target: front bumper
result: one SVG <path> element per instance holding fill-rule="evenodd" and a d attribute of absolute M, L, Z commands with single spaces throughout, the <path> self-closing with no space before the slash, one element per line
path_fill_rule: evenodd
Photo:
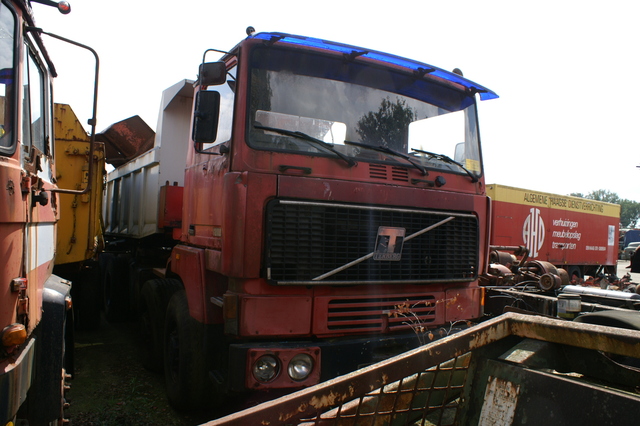
<path fill-rule="evenodd" d="M 0 379 L 0 393 L 3 397 L 0 400 L 0 424 L 4 424 L 14 418 L 19 408 L 25 400 L 32 382 L 33 370 L 35 355 L 35 339 L 30 338 L 14 362 L 5 361 L 1 364 Z"/>
<path fill-rule="evenodd" d="M 288 387 L 292 389 L 310 386 L 356 370 L 363 367 L 389 358 L 420 346 L 420 340 L 413 331 L 400 334 L 388 335 L 374 335 L 358 337 L 345 337 L 321 340 L 290 341 L 282 342 L 257 342 L 234 344 L 230 345 L 229 357 L 228 380 L 229 390 L 233 392 L 242 392 L 250 389 L 257 390 L 267 390 Z M 296 352 L 313 352 L 319 349 L 318 357 L 319 361 L 315 368 L 319 367 L 319 371 L 314 371 L 307 380 L 301 381 L 288 386 L 292 382 L 286 378 L 276 378 L 267 383 L 258 383 L 251 374 L 251 360 L 255 358 L 255 352 L 262 352 L 277 356 L 282 353 L 287 357 Z M 287 375 L 286 368 L 282 368 L 279 375 Z"/>

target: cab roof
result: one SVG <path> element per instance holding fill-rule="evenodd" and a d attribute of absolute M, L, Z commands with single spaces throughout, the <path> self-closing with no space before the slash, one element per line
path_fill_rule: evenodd
<path fill-rule="evenodd" d="M 398 56 L 382 52 L 330 41 L 308 37 L 274 32 L 263 32 L 249 36 L 248 39 L 259 39 L 271 44 L 285 44 L 310 47 L 344 54 L 347 59 L 366 58 L 407 69 L 419 76 L 427 76 L 431 78 L 444 80 L 453 84 L 472 94 L 478 93 L 481 100 L 488 100 L 498 98 L 497 94 L 489 89 L 465 78 L 458 74 L 444 70 L 434 66 Z"/>

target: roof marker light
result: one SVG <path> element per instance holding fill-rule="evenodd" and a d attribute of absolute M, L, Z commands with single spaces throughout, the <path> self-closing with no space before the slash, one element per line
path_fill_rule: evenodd
<path fill-rule="evenodd" d="M 58 3 L 58 10 L 63 14 L 69 14 L 71 11 L 71 4 L 66 1 L 62 1 Z"/>
<path fill-rule="evenodd" d="M 60 13 L 65 14 L 69 14 L 71 11 L 71 7 L 68 1 L 62 1 L 58 2 L 51 0 L 31 0 L 32 3 L 38 3 L 43 4 L 49 6 L 56 7 L 59 11 Z"/>

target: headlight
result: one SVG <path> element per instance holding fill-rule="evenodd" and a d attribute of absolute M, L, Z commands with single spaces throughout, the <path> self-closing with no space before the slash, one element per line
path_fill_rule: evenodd
<path fill-rule="evenodd" d="M 279 371 L 279 366 L 278 362 L 276 358 L 270 355 L 266 355 L 259 358 L 254 364 L 252 369 L 254 377 L 261 382 L 267 382 L 272 380 L 278 375 Z"/>
<path fill-rule="evenodd" d="M 314 362 L 311 356 L 307 354 L 298 354 L 291 359 L 288 366 L 288 373 L 291 378 L 296 381 L 301 381 L 307 378 L 313 370 Z"/>

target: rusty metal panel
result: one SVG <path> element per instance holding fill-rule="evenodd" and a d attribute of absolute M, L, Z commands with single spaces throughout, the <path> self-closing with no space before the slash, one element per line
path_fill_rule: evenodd
<path fill-rule="evenodd" d="M 89 142 L 90 140 L 88 133 L 85 130 L 72 109 L 69 105 L 55 103 L 54 119 L 55 133 L 56 141 L 78 141 Z"/>
<path fill-rule="evenodd" d="M 498 377 L 489 377 L 485 392 L 483 404 L 478 424 L 480 426 L 508 425 L 512 424 L 515 416 L 515 409 L 520 391 L 520 386 L 509 381 Z"/>
<path fill-rule="evenodd" d="M 549 424 L 594 425 L 615 425 L 636 424 L 639 402 L 637 393 L 612 389 L 604 385 L 600 386 L 585 382 L 579 377 L 526 368 L 487 359 L 476 378 L 480 382 L 487 383 L 485 392 L 472 392 L 459 424 L 482 425 L 501 425 L 505 426 L 525 424 L 540 425 Z"/>
<path fill-rule="evenodd" d="M 96 134 L 96 140 L 105 143 L 106 161 L 115 167 L 118 167 L 152 148 L 154 145 L 155 132 L 144 122 L 140 116 L 137 115 L 113 124 L 101 133 Z"/>
<path fill-rule="evenodd" d="M 626 418 L 624 412 L 636 413 L 640 407 L 640 396 L 624 383 L 590 381 L 589 372 L 571 373 L 564 361 L 576 357 L 548 356 L 561 353 L 564 347 L 601 357 L 603 352 L 636 358 L 640 352 L 640 332 L 512 313 L 508 313 L 458 333 L 374 365 L 223 418 L 209 422 L 207 426 L 256 424 L 269 425 L 392 425 L 521 424 L 526 417 L 534 415 L 541 422 L 553 415 L 557 418 L 570 418 L 572 411 L 581 410 L 580 398 L 595 401 L 600 397 L 617 401 L 623 409 L 614 411 L 619 418 L 600 416 L 601 424 L 616 424 L 616 420 Z M 536 408 L 535 404 L 520 403 L 526 394 L 530 400 L 544 389 L 553 389 L 555 383 L 576 397 L 570 398 L 563 394 L 556 395 L 547 401 L 573 401 L 573 405 L 555 403 L 552 414 Z M 534 339 L 545 344 L 518 345 L 518 352 L 543 348 L 540 356 L 514 356 L 512 348 L 527 339 Z M 621 377 L 632 370 L 620 363 Z"/>

